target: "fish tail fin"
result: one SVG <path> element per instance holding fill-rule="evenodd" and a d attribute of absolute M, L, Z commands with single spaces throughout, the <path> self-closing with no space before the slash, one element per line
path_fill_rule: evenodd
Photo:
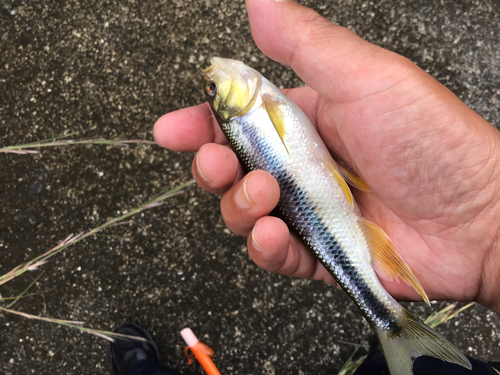
<path fill-rule="evenodd" d="M 402 318 L 396 328 L 390 328 L 385 330 L 376 328 L 375 331 L 384 353 L 389 370 L 391 375 L 413 375 L 413 361 L 418 357 L 424 355 L 440 359 L 444 361 L 460 365 L 470 370 L 472 366 L 468 359 L 461 351 L 439 334 L 415 318 L 404 309 Z"/>

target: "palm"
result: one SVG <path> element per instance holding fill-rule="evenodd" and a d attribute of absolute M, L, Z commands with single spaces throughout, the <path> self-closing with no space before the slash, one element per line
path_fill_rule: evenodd
<path fill-rule="evenodd" d="M 386 231 L 416 274 L 431 298 L 450 298 L 458 300 L 469 300 L 477 294 L 483 265 L 489 246 L 477 246 L 486 239 L 470 237 L 470 231 L 474 230 L 475 220 L 489 206 L 491 197 L 482 193 L 488 180 L 479 178 L 478 173 L 490 163 L 490 154 L 479 141 L 475 143 L 475 132 L 453 113 L 454 100 L 448 103 L 432 94 L 432 85 L 424 86 L 418 81 L 431 78 L 427 76 L 415 77 L 415 69 L 410 71 L 402 64 L 399 74 L 389 73 L 381 67 L 379 73 L 370 72 L 370 79 L 359 72 L 359 81 L 370 90 L 360 88 L 355 81 L 348 85 L 335 105 L 323 96 L 317 96 L 317 103 L 307 105 L 317 109 L 312 115 L 327 146 L 342 159 L 356 168 L 372 188 L 373 193 L 355 192 L 356 199 L 364 215 L 374 221 Z M 403 284 L 385 283 L 386 288 L 397 297 L 414 299 L 418 295 Z M 445 89 L 438 87 L 442 96 L 455 97 Z M 462 235 L 465 228 L 469 238 Z"/>
<path fill-rule="evenodd" d="M 353 192 L 363 215 L 378 223 L 389 235 L 426 290 L 429 297 L 439 299 L 476 300 L 499 311 L 498 294 L 500 257 L 497 248 L 500 225 L 496 212 L 500 211 L 499 194 L 500 137 L 498 131 L 467 107 L 449 91 L 405 58 L 364 41 L 348 30 L 331 24 L 316 13 L 293 2 L 262 2 L 247 0 L 247 9 L 254 39 L 261 50 L 271 58 L 291 67 L 310 87 L 287 90 L 287 95 L 301 107 L 315 124 L 332 153 L 359 172 L 372 189 L 373 193 Z M 291 236 L 285 224 L 278 219 L 267 216 L 279 201 L 279 188 L 275 180 L 265 172 L 255 171 L 244 177 L 235 155 L 224 145 L 226 141 L 206 104 L 166 114 L 155 125 L 155 138 L 160 145 L 178 151 L 198 151 L 192 170 L 199 185 L 209 192 L 222 194 L 221 211 L 226 224 L 235 233 L 247 236 L 249 253 L 257 264 L 268 270 L 294 276 L 311 278 L 333 282 L 333 278 L 308 251 Z M 398 298 L 417 299 L 416 293 L 407 286 L 383 281 L 386 288 Z"/>

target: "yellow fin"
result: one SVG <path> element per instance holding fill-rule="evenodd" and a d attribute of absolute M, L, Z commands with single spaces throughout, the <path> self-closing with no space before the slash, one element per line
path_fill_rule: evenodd
<path fill-rule="evenodd" d="M 370 192 L 371 190 L 367 183 L 357 174 L 356 173 L 345 168 L 339 165 L 340 173 L 346 181 L 348 183 L 352 186 L 360 190 Z"/>
<path fill-rule="evenodd" d="M 289 152 L 285 142 L 285 132 L 284 119 L 283 114 L 279 107 L 280 101 L 274 99 L 267 94 L 262 95 L 262 100 L 264 104 L 266 110 L 272 123 L 280 138 L 288 154 Z"/>
<path fill-rule="evenodd" d="M 337 181 L 338 181 L 342 188 L 347 198 L 347 199 L 351 205 L 354 205 L 354 199 L 352 194 L 347 184 L 343 178 L 340 174 L 335 166 L 330 163 L 330 162 L 326 161 L 325 164 Z"/>
<path fill-rule="evenodd" d="M 371 252 L 373 265 L 377 273 L 383 278 L 390 279 L 400 277 L 409 285 L 415 289 L 422 297 L 425 302 L 430 306 L 430 302 L 423 288 L 418 280 L 409 267 L 401 257 L 398 251 L 385 232 L 375 224 L 368 220 L 363 218 L 362 221 L 369 244 Z"/>

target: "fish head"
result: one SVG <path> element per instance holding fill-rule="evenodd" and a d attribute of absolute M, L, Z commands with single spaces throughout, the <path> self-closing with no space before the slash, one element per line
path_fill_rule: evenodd
<path fill-rule="evenodd" d="M 213 57 L 211 60 L 211 66 L 201 72 L 206 96 L 213 110 L 223 121 L 227 121 L 234 117 L 242 116 L 250 111 L 259 94 L 262 80 L 261 74 L 249 67 L 240 61 Z"/>

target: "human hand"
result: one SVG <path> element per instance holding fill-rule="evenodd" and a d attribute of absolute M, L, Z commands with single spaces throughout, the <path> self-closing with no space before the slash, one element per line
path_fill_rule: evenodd
<path fill-rule="evenodd" d="M 313 11 L 290 1 L 246 0 L 253 36 L 259 48 L 271 58 L 294 69 L 309 87 L 287 90 L 286 94 L 302 108 L 315 125 L 331 152 L 358 171 L 372 189 L 371 193 L 353 191 L 363 215 L 385 230 L 415 274 L 431 299 L 475 300 L 500 312 L 500 253 L 498 241 L 500 230 L 500 133 L 443 86 L 407 59 L 362 40 L 347 29 L 332 24 Z M 220 212 L 231 231 L 248 237 L 248 249 L 253 260 L 264 269 L 289 275 L 334 282 L 330 275 L 279 219 L 267 216 L 279 200 L 279 186 L 270 175 L 262 171 L 253 171 L 243 178 L 243 171 L 212 115 L 207 104 L 168 113 L 155 124 L 154 137 L 161 146 L 180 151 L 198 151 L 193 163 L 193 173 L 199 185 L 210 193 L 223 194 Z M 381 280 L 385 288 L 398 299 L 420 299 L 407 284 Z"/>

